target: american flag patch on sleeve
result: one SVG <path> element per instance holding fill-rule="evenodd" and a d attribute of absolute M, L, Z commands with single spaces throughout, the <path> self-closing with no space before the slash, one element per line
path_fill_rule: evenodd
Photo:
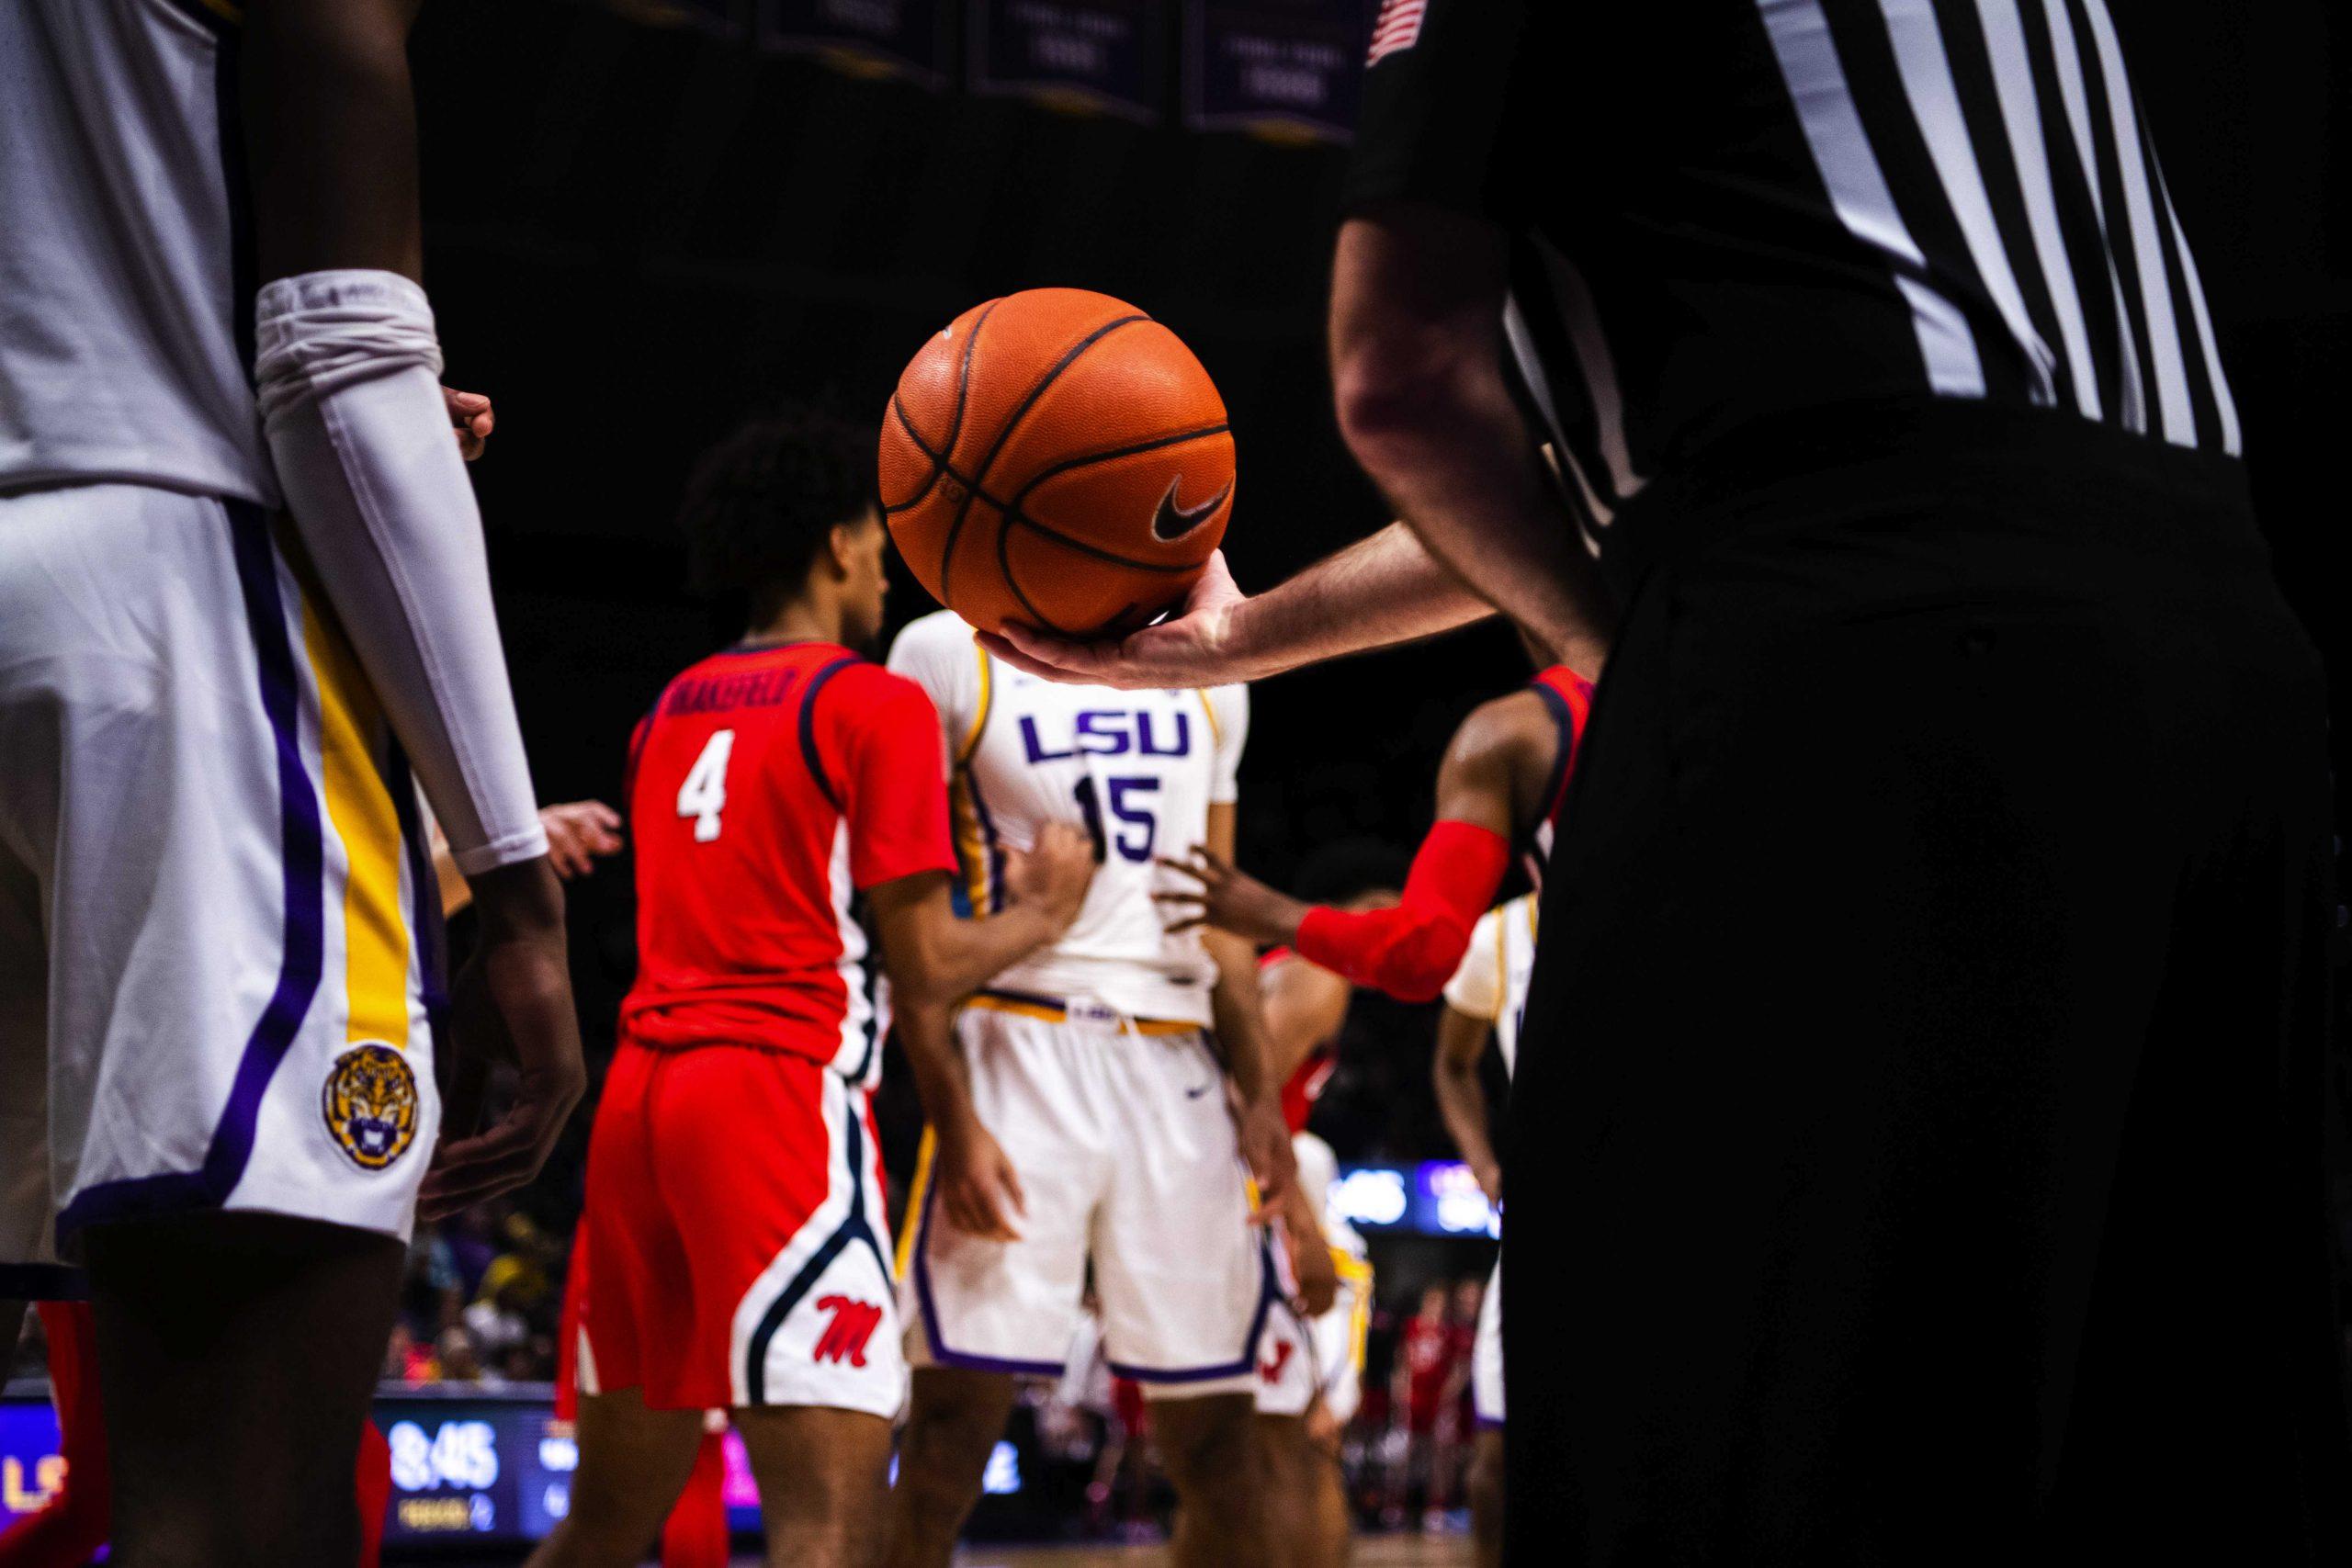
<path fill-rule="evenodd" d="M 1411 47 L 1418 41 L 1428 0 L 1384 0 L 1372 31 L 1366 66 L 1375 65 L 1387 55 Z"/>

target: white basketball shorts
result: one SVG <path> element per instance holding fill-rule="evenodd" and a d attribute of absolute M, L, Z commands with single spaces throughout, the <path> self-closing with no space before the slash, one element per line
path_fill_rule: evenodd
<path fill-rule="evenodd" d="M 1331 1308 L 1309 1320 L 1286 1300 L 1278 1301 L 1269 1316 L 1260 1346 L 1257 1409 L 1261 1416 L 1300 1416 L 1308 1414 L 1318 1395 L 1329 1415 L 1341 1424 L 1351 1418 L 1360 1403 L 1372 1299 L 1370 1265 L 1345 1248 L 1334 1247 L 1331 1253 L 1339 1276 L 1339 1288 Z"/>
<path fill-rule="evenodd" d="M 1505 1422 L 1505 1409 L 1500 1260 L 1498 1256 L 1483 1299 L 1475 1332 L 1472 1370 L 1472 1399 L 1475 1420 L 1482 1427 L 1500 1427 Z"/>
<path fill-rule="evenodd" d="M 140 486 L 95 483 L 0 495 L 0 1295 L 53 1293 L 84 1225 L 221 1207 L 308 1217 L 405 1237 L 439 1121 L 429 1021 L 438 991 L 439 910 L 419 795 L 334 617 L 258 507 Z"/>
<path fill-rule="evenodd" d="M 928 1144 L 910 1201 L 899 1273 L 910 1361 L 1037 1377 L 1058 1376 L 1076 1327 L 1091 1259 L 1110 1367 L 1158 1399 L 1250 1392 L 1256 1387 L 1255 1351 L 1275 1292 L 1265 1232 L 1249 1224 L 1250 1202 L 1220 1066 L 1198 1027 L 1140 1023 L 1088 1005 L 983 992 L 958 1022 L 977 1112 L 1014 1166 L 1026 1198 L 1014 1243 L 986 1242 L 954 1230 L 928 1190 Z"/>

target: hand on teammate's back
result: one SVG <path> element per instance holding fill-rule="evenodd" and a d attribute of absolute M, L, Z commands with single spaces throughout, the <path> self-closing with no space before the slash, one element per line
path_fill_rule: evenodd
<path fill-rule="evenodd" d="M 549 859 L 541 856 L 472 878 L 479 925 L 476 951 L 458 978 L 453 998 L 454 1058 L 445 1109 L 444 1137 L 420 1194 L 419 1213 L 434 1219 L 526 1183 L 537 1174 L 585 1088 L 586 1078 L 569 974 L 563 894 Z M 517 1074 L 514 1100 L 495 1124 L 473 1133 L 491 1066 L 498 1060 L 511 1061 Z"/>
<path fill-rule="evenodd" d="M 1034 908 L 1049 916 L 1057 929 L 1067 929 L 1077 918 L 1096 868 L 1097 856 L 1091 836 L 1072 824 L 1056 822 L 1045 825 L 1029 852 L 1007 852 L 1004 876 L 1010 902 L 1018 907 Z"/>
<path fill-rule="evenodd" d="M 1013 667 L 1046 679 L 1128 689 L 1201 687 L 1247 680 L 1271 671 L 1254 671 L 1237 665 L 1227 632 L 1233 610 L 1246 599 L 1234 581 L 1221 550 L 1212 555 L 1206 570 L 1170 617 L 1114 641 L 1090 642 L 1051 635 L 1009 623 L 1003 635 L 979 633 L 980 644 Z"/>
<path fill-rule="evenodd" d="M 1270 946 L 1293 943 L 1309 907 L 1249 875 L 1203 845 L 1195 845 L 1185 859 L 1159 857 L 1158 864 L 1200 884 L 1198 887 L 1159 892 L 1153 895 L 1170 931 L 1182 931 L 1205 925 Z"/>

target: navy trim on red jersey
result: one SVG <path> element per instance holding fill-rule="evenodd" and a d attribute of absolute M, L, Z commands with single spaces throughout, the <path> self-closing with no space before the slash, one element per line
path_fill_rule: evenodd
<path fill-rule="evenodd" d="M 1555 759 L 1544 794 L 1544 807 L 1543 820 L 1549 822 L 1556 813 L 1562 802 L 1576 740 L 1574 716 L 1566 697 L 1547 682 L 1536 681 L 1530 686 L 1544 700 L 1558 730 L 1558 742 Z"/>
<path fill-rule="evenodd" d="M 838 791 L 825 771 L 817 740 L 814 719 L 815 705 L 820 693 L 832 678 L 845 669 L 866 661 L 854 655 L 846 655 L 820 668 L 809 680 L 802 696 L 798 730 L 804 761 L 820 791 L 838 813 L 844 809 Z"/>

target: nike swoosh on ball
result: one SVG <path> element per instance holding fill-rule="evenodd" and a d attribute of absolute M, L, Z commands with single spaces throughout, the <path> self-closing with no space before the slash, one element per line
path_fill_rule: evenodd
<path fill-rule="evenodd" d="M 1189 509 L 1177 506 L 1175 499 L 1182 476 L 1172 481 L 1155 512 L 1152 526 L 1153 536 L 1163 542 L 1177 540 L 1208 519 L 1225 501 L 1233 487 L 1228 483 L 1200 506 Z"/>

